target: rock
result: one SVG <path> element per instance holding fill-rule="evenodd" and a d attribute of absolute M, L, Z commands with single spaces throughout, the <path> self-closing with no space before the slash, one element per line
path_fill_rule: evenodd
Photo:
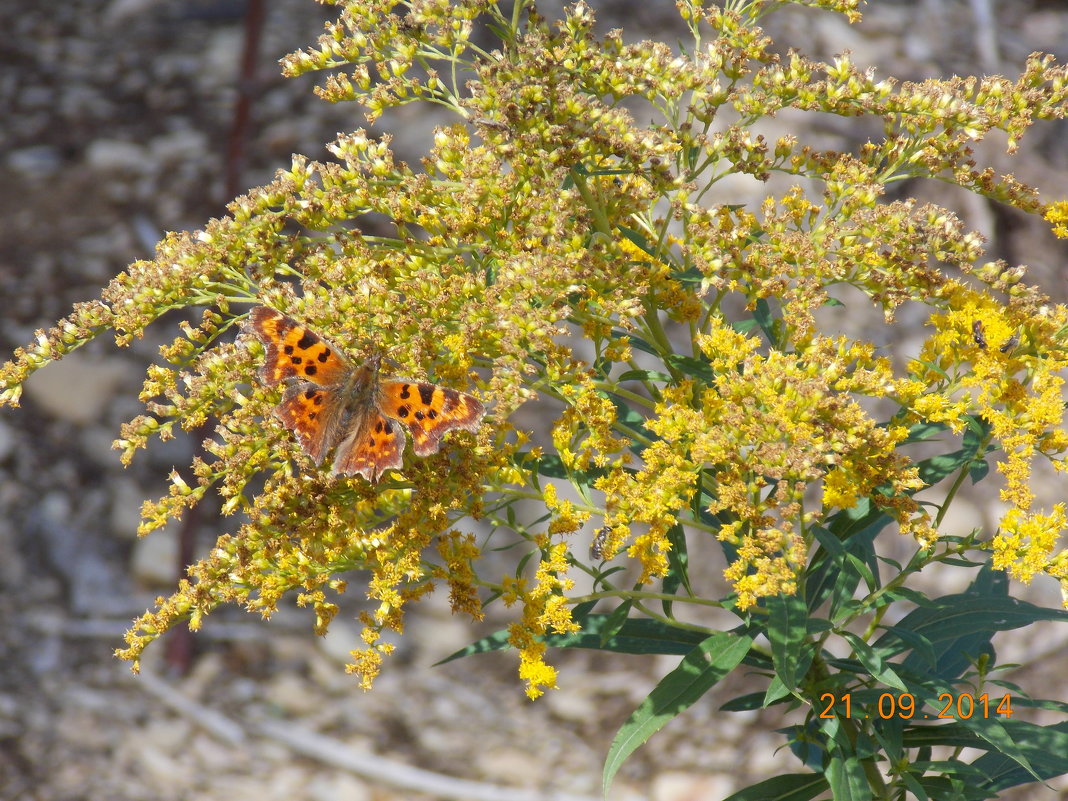
<path fill-rule="evenodd" d="M 130 571 L 136 582 L 149 587 L 174 587 L 178 573 L 178 532 L 176 526 L 168 526 L 160 530 L 154 531 L 142 538 L 138 539 L 134 546 L 130 562 Z"/>
<path fill-rule="evenodd" d="M 357 649 L 363 644 L 360 627 L 354 622 L 350 620 L 335 618 L 324 636 L 315 638 L 315 642 L 321 652 L 340 665 L 346 664 L 351 660 L 350 651 Z"/>
<path fill-rule="evenodd" d="M 152 11 L 154 6 L 159 7 L 164 5 L 156 0 L 112 0 L 104 10 L 101 17 L 105 26 L 114 28 L 129 22 Z"/>
<path fill-rule="evenodd" d="M 148 147 L 150 155 L 156 162 L 165 164 L 183 162 L 194 159 L 198 161 L 202 160 L 208 152 L 208 142 L 207 137 L 203 132 L 190 129 L 177 131 L 156 137 L 149 142 Z"/>
<path fill-rule="evenodd" d="M 116 390 L 131 375 L 131 368 L 126 360 L 116 357 L 101 358 L 83 355 L 75 352 L 58 361 L 47 365 L 29 377 L 25 383 L 25 395 L 51 415 L 63 421 L 81 425 L 101 419 Z"/>
<path fill-rule="evenodd" d="M 696 774 L 680 772 L 664 772 L 653 779 L 650 796 L 651 801 L 702 801 L 727 797 L 735 788 L 734 782 L 730 777 L 704 774 Z"/>
<path fill-rule="evenodd" d="M 125 477 L 119 477 L 112 480 L 112 496 L 110 518 L 110 525 L 111 533 L 124 540 L 131 540 L 136 539 L 137 531 L 141 521 L 141 506 L 146 497 L 144 493 L 136 482 Z"/>
<path fill-rule="evenodd" d="M 408 619 L 405 636 L 401 642 L 414 649 L 414 661 L 426 665 L 431 665 L 466 646 L 474 639 L 470 619 L 461 615 L 446 617 L 440 615 L 437 610 L 427 610 L 428 603 L 424 602 L 419 609 L 414 610 Z"/>
<path fill-rule="evenodd" d="M 112 447 L 113 443 L 117 436 L 118 430 L 117 426 L 110 427 L 103 425 L 97 426 L 86 426 L 80 430 L 78 440 L 81 453 L 96 467 L 102 468 L 113 476 L 122 469 L 119 452 Z"/>
<path fill-rule="evenodd" d="M 594 698 L 591 693 L 593 689 L 588 681 L 575 680 L 568 683 L 560 682 L 560 688 L 546 694 L 544 700 L 555 715 L 561 719 L 576 722 L 588 721 L 597 719 L 598 709 Z"/>
<path fill-rule="evenodd" d="M 3 421 L 0 421 L 0 463 L 4 460 L 11 454 L 15 447 L 16 443 L 14 434 L 10 425 Z"/>
<path fill-rule="evenodd" d="M 69 598 L 70 610 L 77 614 L 97 615 L 128 613 L 128 606 L 125 600 L 128 586 L 121 568 L 113 560 L 109 560 L 99 547 L 94 547 L 91 532 L 82 526 L 78 518 L 99 514 L 101 502 L 100 490 L 82 493 L 76 514 L 66 496 L 57 490 L 47 494 L 28 515 L 25 526 L 29 535 L 39 539 L 56 572 L 62 575 Z"/>
<path fill-rule="evenodd" d="M 282 673 L 272 680 L 265 689 L 264 697 L 267 702 L 281 710 L 288 717 L 296 717 L 310 714 L 321 708 L 323 699 L 318 691 L 305 679 L 290 673 Z"/>
<path fill-rule="evenodd" d="M 87 165 L 94 170 L 107 173 L 116 172 L 139 172 L 145 169 L 149 162 L 145 148 L 135 143 L 118 140 L 106 139 L 97 139 L 90 143 L 86 149 L 84 157 Z"/>
<path fill-rule="evenodd" d="M 513 787 L 538 787 L 545 779 L 542 764 L 527 751 L 518 747 L 496 746 L 491 745 L 478 751 L 475 757 L 476 769 L 486 781 L 503 784 Z"/>
<path fill-rule="evenodd" d="M 62 165 L 63 159 L 57 148 L 47 145 L 37 145 L 13 151 L 6 156 L 5 163 L 12 170 L 22 175 L 32 178 L 38 178 L 50 176 L 58 171 Z"/>
<path fill-rule="evenodd" d="M 203 51 L 198 64 L 199 68 L 198 79 L 204 81 L 207 85 L 224 87 L 231 90 L 237 80 L 241 54 L 243 49 L 244 33 L 242 28 L 236 28 L 218 29 L 213 32 Z"/>
<path fill-rule="evenodd" d="M 319 775 L 313 778 L 305 790 L 306 796 L 311 801 L 370 801 L 373 797 L 369 786 L 354 776 L 344 773 L 338 772 L 327 775 Z"/>

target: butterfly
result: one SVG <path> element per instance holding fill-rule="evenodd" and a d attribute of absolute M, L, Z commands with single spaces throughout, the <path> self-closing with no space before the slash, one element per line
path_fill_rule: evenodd
<path fill-rule="evenodd" d="M 245 327 L 266 346 L 266 359 L 258 375 L 267 386 L 285 382 L 289 385 L 274 412 L 315 464 L 320 465 L 329 451 L 335 449 L 331 475 L 359 475 L 374 484 L 386 470 L 402 468 L 407 430 L 411 434 L 414 454 L 422 457 L 438 451 L 444 434 L 453 429 L 476 430 L 485 413 L 484 405 L 471 395 L 434 384 L 378 374 L 382 356 L 375 355 L 358 365 L 312 330 L 271 307 L 261 306 L 254 308 Z"/>

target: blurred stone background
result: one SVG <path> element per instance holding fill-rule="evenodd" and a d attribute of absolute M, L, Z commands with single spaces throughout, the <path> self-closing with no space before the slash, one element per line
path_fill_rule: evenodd
<path fill-rule="evenodd" d="M 141 500 L 161 495 L 170 466 L 189 464 L 193 444 L 186 438 L 152 448 L 124 470 L 110 446 L 120 423 L 136 415 L 143 370 L 169 335 L 164 324 L 126 350 L 102 340 L 32 378 L 20 410 L 0 410 L 0 799 L 37 800 L 303 799 L 345 801 L 446 797 L 501 798 L 597 797 L 603 758 L 618 727 L 675 660 L 572 653 L 561 656 L 561 688 L 533 705 L 524 699 L 512 656 L 497 654 L 435 668 L 431 664 L 496 627 L 501 617 L 478 628 L 450 615 L 443 598 L 422 604 L 372 692 L 363 694 L 341 667 L 359 635 L 350 609 L 338 617 L 328 638 L 315 638 L 307 610 L 285 609 L 268 625 L 235 609 L 217 612 L 197 636 L 189 675 L 170 675 L 183 646 L 162 641 L 149 649 L 141 679 L 111 656 L 130 620 L 176 583 L 178 553 L 174 528 L 136 541 Z M 311 94 L 315 75 L 287 82 L 278 75 L 277 59 L 313 41 L 332 12 L 308 0 L 267 2 L 254 86 L 243 86 L 239 66 L 245 40 L 246 3 L 221 0 L 82 0 L 58 3 L 6 0 L 0 14 L 0 359 L 62 316 L 136 258 L 151 258 L 155 241 L 167 230 L 195 229 L 224 210 L 234 107 L 243 88 L 251 91 L 251 131 L 237 190 L 263 183 L 296 152 L 320 159 L 335 133 L 367 125 L 358 107 L 326 105 Z M 1068 8 L 1061 1 L 877 0 L 856 27 L 827 12 L 795 9 L 768 18 L 776 42 L 821 57 L 851 49 L 857 62 L 902 79 L 999 72 L 1013 78 L 1036 49 L 1068 59 Z M 744 687 L 742 678 L 702 702 L 651 740 L 623 767 L 612 798 L 660 801 L 713 801 L 762 777 L 798 768 L 771 730 L 783 724 L 780 712 L 724 715 L 717 705 Z M 897 189 L 950 206 L 990 239 L 990 257 L 1030 264 L 1031 276 L 1057 300 L 1065 300 L 1064 249 L 1041 224 L 945 186 L 911 183 Z M 1068 183 L 1066 123 L 1041 123 L 1010 160 L 1000 141 L 982 149 L 989 162 L 1056 197 Z M 1008 677 L 1052 698 L 1051 686 L 1064 686 L 1065 634 L 1053 628 L 1049 637 L 1006 638 L 1000 659 L 1030 664 Z M 601 26 L 676 41 L 673 3 L 593 3 Z M 401 157 L 418 159 L 435 124 L 452 121 L 411 105 L 372 130 L 392 132 Z M 822 117 L 780 122 L 828 147 L 852 147 L 859 133 L 852 120 Z M 407 780 L 419 779 L 409 768 L 431 770 L 424 793 L 392 787 L 381 775 L 389 759 Z M 992 510 L 979 497 L 961 505 L 960 529 L 990 522 Z M 227 527 L 207 513 L 198 523 L 198 554 Z M 1036 602 L 1055 606 L 1060 594 L 1050 582 L 1027 589 Z M 1043 479 L 1043 499 L 1063 500 L 1063 480 Z M 751 202 L 767 188 L 738 186 L 735 202 Z M 369 765 L 344 766 L 344 754 L 373 756 Z M 482 783 L 449 790 L 447 776 Z M 347 750 L 338 758 L 312 732 Z"/>

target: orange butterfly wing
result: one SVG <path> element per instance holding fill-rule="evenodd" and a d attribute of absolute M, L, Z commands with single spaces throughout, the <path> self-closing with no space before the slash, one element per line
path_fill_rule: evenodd
<path fill-rule="evenodd" d="M 400 469 L 403 465 L 403 453 L 406 439 L 403 427 L 378 413 L 365 415 L 363 422 L 359 420 L 337 449 L 332 469 L 333 475 L 360 475 L 373 484 L 388 469 Z"/>
<path fill-rule="evenodd" d="M 274 309 L 262 305 L 252 310 L 247 326 L 266 347 L 265 362 L 259 373 L 262 381 L 268 386 L 292 379 L 298 380 L 287 389 L 274 413 L 295 436 L 300 445 L 316 464 L 320 464 L 327 453 L 341 438 L 341 424 L 345 411 L 341 388 L 353 369 L 346 357 L 313 331 Z"/>
<path fill-rule="evenodd" d="M 286 428 L 293 432 L 299 444 L 317 465 L 321 463 L 325 455 L 338 440 L 338 423 L 343 413 L 338 392 L 334 389 L 318 387 L 305 381 L 288 388 L 274 412 Z"/>
<path fill-rule="evenodd" d="M 424 382 L 416 382 L 399 379 L 383 379 L 380 385 L 378 396 L 381 410 L 385 415 L 403 423 L 411 433 L 414 453 L 419 456 L 424 456 L 437 452 L 443 435 L 454 428 L 476 431 L 485 411 L 483 404 L 472 396 L 452 389 Z"/>
<path fill-rule="evenodd" d="M 266 355 L 264 364 L 260 371 L 261 380 L 268 385 L 295 378 L 323 386 L 333 386 L 340 383 L 354 369 L 346 357 L 317 334 L 289 317 L 269 307 L 259 306 L 252 310 L 249 323 L 251 330 L 266 347 Z"/>

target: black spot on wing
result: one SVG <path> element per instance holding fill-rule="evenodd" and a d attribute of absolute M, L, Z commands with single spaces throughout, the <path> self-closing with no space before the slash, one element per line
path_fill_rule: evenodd
<path fill-rule="evenodd" d="M 418 384 L 418 390 L 421 400 L 425 405 L 429 405 L 434 397 L 435 385 L 425 384 Z"/>
<path fill-rule="evenodd" d="M 317 336 L 306 330 L 305 331 L 301 338 L 297 344 L 297 348 L 304 350 L 308 350 L 319 342 Z"/>

